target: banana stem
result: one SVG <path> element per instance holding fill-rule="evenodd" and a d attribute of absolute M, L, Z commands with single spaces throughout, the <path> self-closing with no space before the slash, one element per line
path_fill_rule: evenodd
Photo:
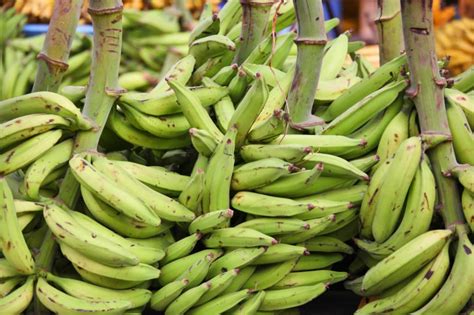
<path fill-rule="evenodd" d="M 121 49 L 122 31 L 122 14 L 123 6 L 121 0 L 90 0 L 89 11 L 93 21 L 94 33 L 94 42 L 91 72 L 83 114 L 93 121 L 97 126 L 91 131 L 82 131 L 77 134 L 75 142 L 75 153 L 82 152 L 88 150 L 96 150 L 100 136 L 114 102 L 122 90 L 118 88 L 118 73 Z M 79 184 L 69 170 L 61 185 L 58 197 L 58 202 L 64 202 L 69 208 L 74 208 L 79 195 Z M 56 249 L 56 245 L 52 234 L 49 230 L 42 244 L 37 260 L 37 267 L 49 271 L 52 265 Z"/>
<path fill-rule="evenodd" d="M 236 55 L 234 62 L 241 65 L 245 60 L 261 41 L 267 31 L 269 17 L 274 0 L 240 0 L 243 12 L 242 17 L 242 25 L 240 46 Z"/>
<path fill-rule="evenodd" d="M 38 62 L 38 69 L 33 87 L 33 91 L 49 91 L 56 92 L 58 89 L 64 74 L 68 67 L 67 63 L 71 46 L 76 30 L 83 2 L 83 0 L 55 0 L 53 12 L 42 50 L 37 56 Z"/>
<path fill-rule="evenodd" d="M 401 0 L 404 39 L 407 52 L 411 84 L 406 93 L 415 103 L 422 133 L 450 134 L 445 105 L 443 90 L 446 84 L 445 79 L 441 77 L 439 70 L 435 51 L 433 21 L 433 16 L 431 6 L 431 1 L 425 1 Z M 457 225 L 465 223 L 462 211 L 459 188 L 455 180 L 445 176 L 453 166 L 457 165 L 451 142 L 443 142 L 428 151 L 437 183 L 438 189 L 438 206 L 447 228 L 453 228 Z"/>
<path fill-rule="evenodd" d="M 375 22 L 377 27 L 379 43 L 379 48 L 380 64 L 383 64 L 400 55 L 401 51 L 403 51 L 403 36 L 401 16 L 400 1 L 398 0 L 378 0 L 377 3 L 378 8 Z"/>
<path fill-rule="evenodd" d="M 327 42 L 327 38 L 324 25 L 324 18 L 322 4 L 321 0 L 294 0 L 298 29 L 298 35 L 295 41 L 297 45 L 297 55 L 296 68 L 291 87 L 288 96 L 288 105 L 291 123 L 294 128 L 301 129 L 325 123 L 322 119 L 313 115 L 312 111 L 314 99 L 319 79 L 320 71 L 324 52 L 324 48 Z"/>

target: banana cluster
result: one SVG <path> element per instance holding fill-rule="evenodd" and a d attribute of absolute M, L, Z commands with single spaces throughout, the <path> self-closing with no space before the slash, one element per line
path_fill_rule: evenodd
<path fill-rule="evenodd" d="M 441 27 L 437 28 L 435 32 L 436 44 L 436 49 L 437 55 L 441 58 L 447 56 L 450 58 L 449 64 L 449 68 L 452 73 L 456 75 L 464 71 L 474 64 L 474 57 L 473 59 L 474 51 L 474 19 L 463 18 L 448 23 Z"/>

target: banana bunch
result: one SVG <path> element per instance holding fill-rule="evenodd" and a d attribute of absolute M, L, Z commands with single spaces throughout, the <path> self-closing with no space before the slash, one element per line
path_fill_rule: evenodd
<path fill-rule="evenodd" d="M 473 57 L 474 33 L 474 20 L 470 19 L 466 17 L 461 19 L 450 22 L 441 27 L 436 29 L 435 35 L 436 41 L 436 49 L 437 55 L 441 58 L 447 56 L 451 58 L 448 66 L 450 71 L 454 74 L 458 74 L 464 71 L 474 63 Z"/>

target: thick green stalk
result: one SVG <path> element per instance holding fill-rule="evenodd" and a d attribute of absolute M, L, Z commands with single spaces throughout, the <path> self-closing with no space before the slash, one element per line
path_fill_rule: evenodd
<path fill-rule="evenodd" d="M 90 77 L 83 114 L 96 123 L 96 128 L 91 131 L 81 131 L 76 135 L 75 153 L 91 150 L 96 150 L 100 136 L 114 102 L 121 91 L 118 87 L 118 72 L 121 50 L 122 28 L 122 12 L 123 8 L 121 0 L 90 0 L 89 11 L 93 21 L 94 33 L 93 57 Z M 69 207 L 74 208 L 79 194 L 79 185 L 69 170 L 60 188 L 57 202 L 63 202 Z M 43 269 L 50 270 L 55 253 L 55 246 L 52 234 L 49 230 L 41 247 L 37 262 L 37 266 Z"/>
<path fill-rule="evenodd" d="M 327 40 L 324 24 L 324 18 L 322 4 L 321 0 L 294 0 L 294 4 L 296 12 L 298 28 L 298 36 L 295 41 L 297 45 L 297 55 L 296 68 L 291 88 L 288 95 L 288 103 L 291 125 L 297 129 L 303 129 L 322 124 L 325 122 L 312 114 L 313 103 L 319 79 L 320 71 L 325 47 Z"/>
<path fill-rule="evenodd" d="M 56 92 L 58 89 L 64 74 L 68 67 L 67 63 L 73 38 L 75 34 L 83 2 L 83 0 L 55 0 L 53 12 L 42 50 L 37 56 L 38 62 L 38 69 L 33 87 L 33 91 L 49 91 Z"/>
<path fill-rule="evenodd" d="M 235 62 L 240 65 L 258 45 L 262 40 L 267 31 L 269 16 L 274 1 L 270 0 L 241 0 L 241 4 L 243 12 L 242 17 L 241 42 L 235 58 Z"/>
<path fill-rule="evenodd" d="M 401 51 L 403 51 L 403 36 L 400 5 L 400 0 L 378 0 L 377 3 L 378 8 L 377 15 L 375 22 L 377 26 L 380 51 L 379 50 L 380 60 L 380 64 L 383 64 L 400 55 Z"/>
<path fill-rule="evenodd" d="M 450 134 L 445 105 L 443 90 L 447 82 L 440 75 L 435 51 L 433 21 L 431 1 L 402 0 L 402 15 L 404 37 L 408 60 L 411 84 L 406 94 L 414 100 L 422 133 Z M 464 223 L 458 186 L 456 181 L 452 178 L 445 177 L 451 168 L 457 164 L 451 142 L 445 142 L 428 151 L 438 187 L 438 205 L 446 226 L 452 228 L 456 225 Z"/>

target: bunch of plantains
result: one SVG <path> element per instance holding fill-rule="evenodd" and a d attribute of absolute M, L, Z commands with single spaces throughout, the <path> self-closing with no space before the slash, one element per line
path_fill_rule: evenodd
<path fill-rule="evenodd" d="M 382 65 L 375 70 L 357 51 L 364 43 L 351 41 L 349 32 L 327 42 L 326 33 L 338 25 L 338 19 L 324 21 L 321 1 L 230 0 L 217 15 L 205 9 L 196 27 L 187 35 L 184 57 L 166 57 L 159 82 L 146 92 L 135 86 L 124 89 L 119 78 L 122 48 L 126 55 L 124 38 L 152 26 L 159 20 L 123 13 L 121 0 L 91 0 L 89 9 L 94 25 L 92 49 L 83 51 L 92 57 L 87 86 L 68 86 L 67 54 L 75 48 L 72 40 L 57 52 L 47 43 L 55 28 L 51 27 L 42 50 L 33 92 L 0 101 L 0 313 L 115 314 L 299 314 L 298 308 L 336 286 L 370 299 L 356 314 L 457 314 L 471 311 L 474 288 L 474 247 L 470 241 L 474 228 L 474 74 L 472 69 L 448 80 L 441 76 L 435 56 L 430 1 L 379 1 L 379 35 L 383 38 Z M 138 52 L 147 44 L 163 47 L 178 36 L 144 37 L 129 49 Z M 136 19 L 145 27 L 129 31 L 124 27 Z M 281 31 L 296 23 L 299 33 Z M 150 55 L 161 53 L 150 46 Z"/>

